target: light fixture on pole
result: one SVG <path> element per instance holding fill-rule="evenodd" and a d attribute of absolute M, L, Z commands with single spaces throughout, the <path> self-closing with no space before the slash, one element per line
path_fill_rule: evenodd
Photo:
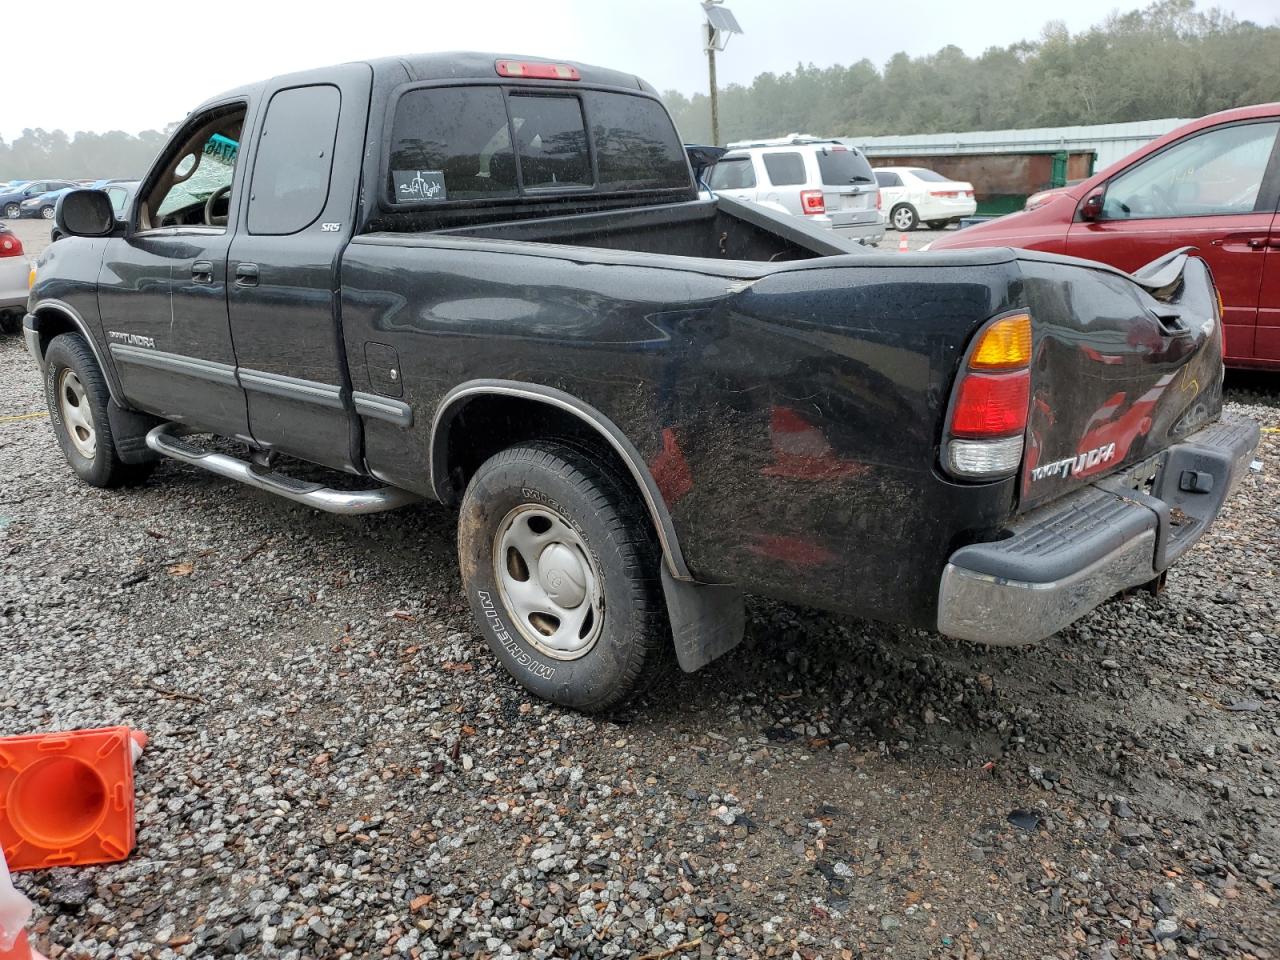
<path fill-rule="evenodd" d="M 716 75 L 716 53 L 724 51 L 731 35 L 743 32 L 732 12 L 723 6 L 723 0 L 703 0 L 702 7 L 706 16 L 705 31 L 705 48 L 708 58 L 711 117 L 711 141 L 713 145 L 719 145 L 718 97 Z"/>

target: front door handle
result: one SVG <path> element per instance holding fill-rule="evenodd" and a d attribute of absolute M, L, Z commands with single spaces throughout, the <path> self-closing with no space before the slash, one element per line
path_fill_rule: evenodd
<path fill-rule="evenodd" d="M 243 262 L 237 265 L 235 272 L 236 279 L 235 281 L 236 285 L 241 287 L 258 285 L 259 279 L 259 266 L 254 263 Z"/>
<path fill-rule="evenodd" d="M 211 284 L 213 280 L 213 265 L 211 261 L 203 260 L 193 262 L 192 267 L 192 278 L 195 283 L 204 284 Z"/>

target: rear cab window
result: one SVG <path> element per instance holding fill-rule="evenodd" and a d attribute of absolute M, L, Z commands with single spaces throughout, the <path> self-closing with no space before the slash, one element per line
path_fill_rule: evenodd
<path fill-rule="evenodd" d="M 407 89 L 398 99 L 393 115 L 385 187 L 389 209 L 423 209 L 466 201 L 503 201 L 566 194 L 652 192 L 693 194 L 693 184 L 686 156 L 664 107 L 651 97 L 589 89 L 527 89 L 490 84 L 465 86 L 432 86 Z"/>
<path fill-rule="evenodd" d="M 769 181 L 774 186 L 804 185 L 807 181 L 807 174 L 803 156 L 798 152 L 774 152 L 762 154 L 762 158 Z"/>

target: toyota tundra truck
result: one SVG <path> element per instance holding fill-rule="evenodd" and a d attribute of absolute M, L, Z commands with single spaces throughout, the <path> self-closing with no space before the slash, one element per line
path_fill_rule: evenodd
<path fill-rule="evenodd" d="M 980 644 L 1022 644 L 1050 636 L 1122 590 L 1157 584 L 1213 521 L 1259 441 L 1255 423 L 1222 417 L 1222 326 L 1219 300 L 1204 261 L 1175 250 L 1131 275 L 1094 262 L 1004 248 L 886 255 L 750 203 L 699 193 L 677 131 L 652 87 L 633 75 L 576 63 L 471 53 L 372 60 L 274 78 L 214 97 L 188 115 L 146 174 L 121 222 L 102 192 L 69 192 L 56 213 L 62 239 L 40 255 L 23 325 L 27 346 L 43 372 L 52 427 L 71 470 L 94 487 L 137 486 L 167 457 L 320 510 L 357 515 L 434 501 L 457 510 L 461 579 L 479 631 L 505 668 L 535 695 L 580 710 L 609 710 L 660 675 L 672 656 L 690 672 L 732 649 L 744 635 L 744 593 L 929 629 Z"/>

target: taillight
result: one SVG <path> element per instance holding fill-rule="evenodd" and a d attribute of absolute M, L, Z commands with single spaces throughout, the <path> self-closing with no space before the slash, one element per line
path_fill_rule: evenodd
<path fill-rule="evenodd" d="M 946 467 L 953 475 L 974 479 L 993 479 L 1013 473 L 1021 461 L 1030 398 L 1031 322 L 1028 314 L 1016 314 L 992 321 L 979 334 L 955 387 L 947 430 Z"/>
<path fill-rule="evenodd" d="M 964 196 L 968 198 L 974 198 L 975 194 L 974 190 L 971 189 L 963 191 Z"/>
<path fill-rule="evenodd" d="M 806 190 L 801 192 L 800 197 L 802 206 L 802 210 L 805 215 L 825 214 L 825 202 L 823 192 L 819 190 Z"/>
<path fill-rule="evenodd" d="M 970 438 L 986 438 L 1022 432 L 1026 425 L 1029 396 L 1029 371 L 1023 370 L 1015 373 L 994 375 L 971 374 L 962 378 L 953 413 L 951 428 L 952 435 Z"/>
<path fill-rule="evenodd" d="M 881 211 L 882 207 L 882 197 L 878 188 L 876 191 L 876 209 Z"/>
<path fill-rule="evenodd" d="M 16 235 L 9 233 L 0 234 L 0 258 L 22 255 L 24 251 L 21 241 Z"/>

